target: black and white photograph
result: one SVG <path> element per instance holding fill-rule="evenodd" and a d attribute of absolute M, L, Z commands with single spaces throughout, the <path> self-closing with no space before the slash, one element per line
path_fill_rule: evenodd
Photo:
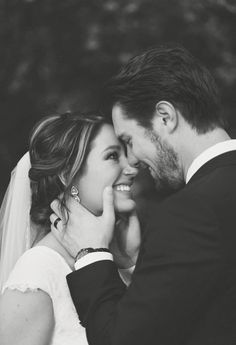
<path fill-rule="evenodd" d="M 0 345 L 236 345 L 236 44 L 236 0 L 230 0 L 34 0 L 0 0 L 0 107 L 1 115 L 0 138 Z"/>

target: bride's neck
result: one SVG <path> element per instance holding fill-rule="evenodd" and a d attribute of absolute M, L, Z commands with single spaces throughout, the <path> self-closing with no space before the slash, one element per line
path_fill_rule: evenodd
<path fill-rule="evenodd" d="M 47 234 L 40 240 L 34 245 L 37 246 L 46 246 L 54 250 L 60 254 L 66 261 L 72 270 L 74 270 L 74 260 L 64 248 L 60 243 L 53 235 L 50 231 L 48 234 Z"/>

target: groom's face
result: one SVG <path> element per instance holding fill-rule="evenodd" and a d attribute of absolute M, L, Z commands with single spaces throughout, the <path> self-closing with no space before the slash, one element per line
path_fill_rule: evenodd
<path fill-rule="evenodd" d="M 160 137 L 156 130 L 148 129 L 138 124 L 138 122 L 134 119 L 129 119 L 125 114 L 123 110 L 119 105 L 114 105 L 112 112 L 112 116 L 115 132 L 117 136 L 125 145 L 127 149 L 128 160 L 130 165 L 134 165 L 138 163 L 143 163 L 149 170 L 156 183 L 157 188 L 166 189 L 178 189 L 182 186 L 184 182 L 182 170 L 180 166 L 177 153 L 174 150 L 169 144 Z"/>

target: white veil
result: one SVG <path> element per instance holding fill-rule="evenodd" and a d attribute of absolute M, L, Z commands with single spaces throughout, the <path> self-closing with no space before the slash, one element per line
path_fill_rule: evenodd
<path fill-rule="evenodd" d="M 11 179 L 0 209 L 0 292 L 17 260 L 27 249 L 31 247 L 30 216 L 31 195 L 30 184 L 30 180 L 28 176 L 29 170 L 31 166 L 30 161 L 29 152 L 27 152 L 21 159 L 11 174 Z"/>

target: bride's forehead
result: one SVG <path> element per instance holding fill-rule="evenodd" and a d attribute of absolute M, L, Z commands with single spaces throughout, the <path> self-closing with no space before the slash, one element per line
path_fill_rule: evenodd
<path fill-rule="evenodd" d="M 104 124 L 99 131 L 97 135 L 94 140 L 93 147 L 98 149 L 101 148 L 101 149 L 107 146 L 115 145 L 119 145 L 119 143 L 118 139 L 115 134 L 113 126 L 109 124 Z"/>

